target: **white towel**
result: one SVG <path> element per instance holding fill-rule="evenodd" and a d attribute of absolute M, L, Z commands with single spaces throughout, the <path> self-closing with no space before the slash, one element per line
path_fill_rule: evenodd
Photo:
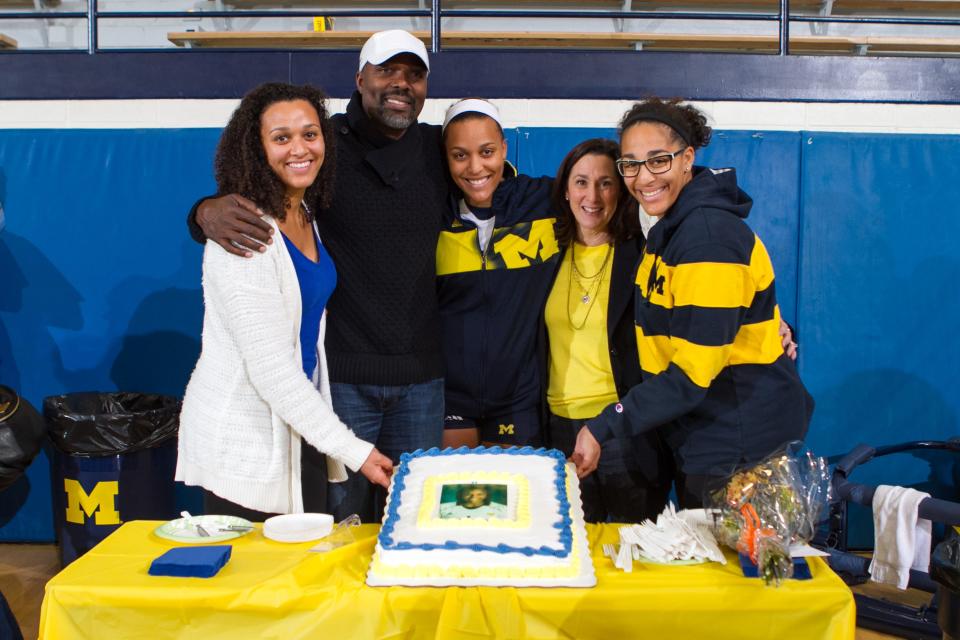
<path fill-rule="evenodd" d="M 907 589 L 910 568 L 926 572 L 929 566 L 932 524 L 929 520 L 918 518 L 918 506 L 929 494 L 905 487 L 880 485 L 877 489 L 872 502 L 875 537 L 875 548 L 869 570 L 872 581 L 896 586 L 900 589 Z"/>

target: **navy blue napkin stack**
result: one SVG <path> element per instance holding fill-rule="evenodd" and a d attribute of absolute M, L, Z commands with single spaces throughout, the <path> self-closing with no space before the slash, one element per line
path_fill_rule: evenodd
<path fill-rule="evenodd" d="M 162 576 L 195 577 L 208 578 L 216 575 L 223 566 L 229 561 L 232 549 L 231 545 L 214 545 L 195 547 L 180 547 L 171 549 L 152 561 L 149 571 L 149 575 Z"/>
<path fill-rule="evenodd" d="M 792 558 L 794 570 L 792 578 L 799 580 L 805 580 L 812 579 L 812 575 L 809 566 L 805 557 Z M 741 567 L 744 577 L 753 578 L 759 577 L 759 570 L 756 564 L 754 564 L 746 554 L 738 553 Z"/>

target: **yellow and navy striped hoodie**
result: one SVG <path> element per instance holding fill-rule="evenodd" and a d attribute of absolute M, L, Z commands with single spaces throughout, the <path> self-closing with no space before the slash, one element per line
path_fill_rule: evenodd
<path fill-rule="evenodd" d="M 445 362 L 445 412 L 477 419 L 538 407 L 541 397 L 541 383 L 537 357 L 538 321 L 551 286 L 559 251 L 554 233 L 555 216 L 550 205 L 551 178 L 536 178 L 521 175 L 503 180 L 494 193 L 491 214 L 494 218 L 494 229 L 485 252 L 480 249 L 477 226 L 459 216 L 459 199 L 453 199 L 437 248 L 438 291 Z"/>
<path fill-rule="evenodd" d="M 601 443 L 614 437 L 624 437 L 672 422 L 664 434 L 678 456 L 683 473 L 719 475 L 729 472 L 734 465 L 758 461 L 789 441 L 804 438 L 814 404 L 799 378 L 793 362 L 784 354 L 779 333 L 780 313 L 776 300 L 773 267 L 763 244 L 744 222 L 753 200 L 738 187 L 734 170 L 696 167 L 692 180 L 683 188 L 673 206 L 650 231 L 647 245 L 636 275 L 635 322 L 643 381 L 587 426 Z"/>

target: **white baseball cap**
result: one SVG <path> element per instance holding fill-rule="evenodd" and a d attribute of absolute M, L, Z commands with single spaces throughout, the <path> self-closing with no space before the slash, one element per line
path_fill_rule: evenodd
<path fill-rule="evenodd" d="M 408 53 L 415 55 L 422 61 L 428 72 L 429 70 L 429 62 L 426 47 L 422 41 L 407 31 L 397 29 L 377 32 L 370 36 L 361 49 L 359 60 L 359 70 L 361 71 L 366 63 L 380 64 L 399 54 Z"/>

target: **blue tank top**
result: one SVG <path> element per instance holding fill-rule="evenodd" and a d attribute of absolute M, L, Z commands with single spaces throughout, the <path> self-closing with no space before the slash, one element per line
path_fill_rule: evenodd
<path fill-rule="evenodd" d="M 314 232 L 318 251 L 318 259 L 316 263 L 307 258 L 285 235 L 281 233 L 293 262 L 299 283 L 302 303 L 302 312 L 300 332 L 300 339 L 304 372 L 308 378 L 312 378 L 313 372 L 317 365 L 317 343 L 319 338 L 320 322 L 325 306 L 336 285 L 336 271 L 332 260 Z"/>

